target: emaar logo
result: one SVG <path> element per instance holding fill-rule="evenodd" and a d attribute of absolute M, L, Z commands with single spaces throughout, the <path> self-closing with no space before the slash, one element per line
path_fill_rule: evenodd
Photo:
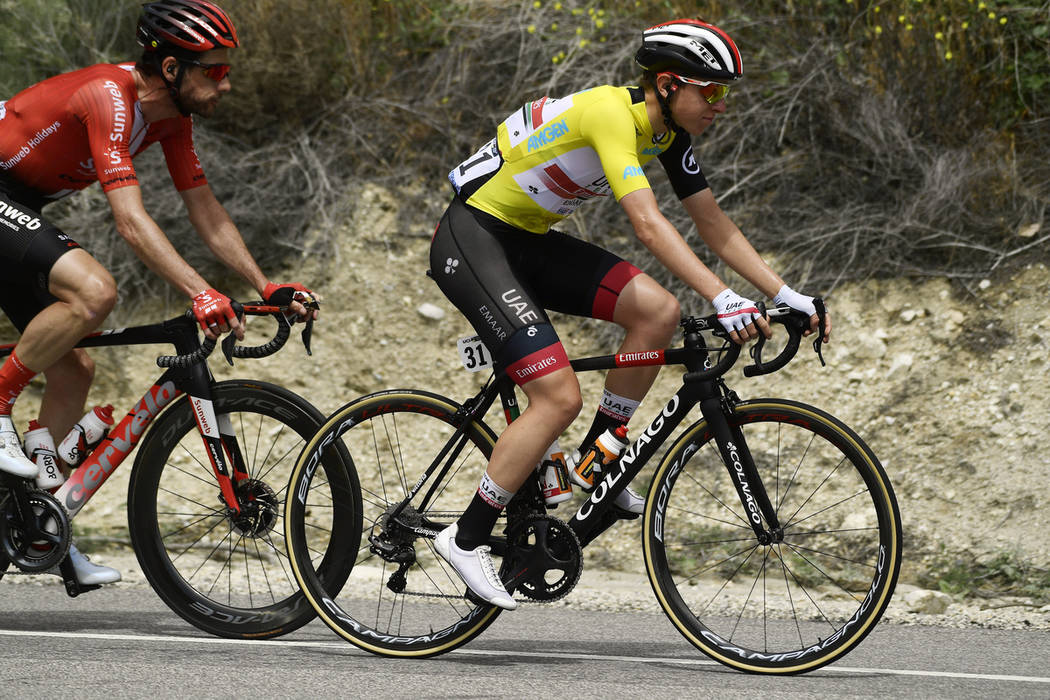
<path fill-rule="evenodd" d="M 644 172 L 640 166 L 629 166 L 625 168 L 622 179 L 626 180 L 631 177 L 639 176 L 643 176 Z"/>

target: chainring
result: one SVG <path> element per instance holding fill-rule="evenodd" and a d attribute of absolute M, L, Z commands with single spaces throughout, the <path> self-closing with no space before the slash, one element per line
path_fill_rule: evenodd
<path fill-rule="evenodd" d="M 49 493 L 32 489 L 26 494 L 30 509 L 36 521 L 35 525 L 46 536 L 31 542 L 26 541 L 28 529 L 18 516 L 14 500 L 10 498 L 0 515 L 0 558 L 5 558 L 24 573 L 43 573 L 56 566 L 67 556 L 72 540 L 72 528 L 67 512 L 57 499 Z"/>
<path fill-rule="evenodd" d="M 575 587 L 582 573 L 583 557 L 582 549 L 578 536 L 565 522 L 548 515 L 533 514 L 514 525 L 508 536 L 508 554 L 504 557 L 499 575 L 506 585 L 507 590 L 516 590 L 526 597 L 533 600 L 547 602 L 557 600 L 565 596 Z"/>

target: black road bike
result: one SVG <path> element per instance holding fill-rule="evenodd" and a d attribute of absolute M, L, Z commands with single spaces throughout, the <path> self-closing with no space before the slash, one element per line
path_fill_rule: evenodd
<path fill-rule="evenodd" d="M 789 674 L 811 671 L 844 656 L 874 628 L 890 601 L 901 563 L 901 521 L 891 484 L 875 455 L 854 431 L 822 410 L 798 402 L 773 398 L 742 401 L 723 377 L 738 358 L 741 348 L 727 340 L 715 316 L 683 319 L 684 345 L 677 348 L 572 360 L 577 372 L 646 365 L 685 365 L 681 387 L 565 522 L 548 512 L 535 477 L 530 478 L 508 505 L 490 540 L 506 589 L 521 601 L 551 601 L 569 594 L 581 575 L 584 547 L 628 514 L 613 506 L 614 498 L 667 442 L 670 446 L 656 465 L 647 492 L 641 537 L 647 573 L 661 608 L 677 629 L 702 652 L 731 667 L 754 673 Z M 429 392 L 413 390 L 382 391 L 350 402 L 332 414 L 304 448 L 292 472 L 285 513 L 286 540 L 295 576 L 318 615 L 344 639 L 372 653 L 397 657 L 423 657 L 449 652 L 478 636 L 501 610 L 477 601 L 433 548 L 433 536 L 459 517 L 478 484 L 498 436 L 482 419 L 499 396 L 509 421 L 518 414 L 513 383 L 501 374 L 463 403 Z M 362 503 L 363 539 L 351 574 L 338 592 L 316 572 L 332 536 L 332 504 Z M 789 331 L 778 349 L 759 339 L 743 374 L 755 377 L 781 369 L 796 353 L 809 319 L 787 308 L 775 308 L 768 316 Z M 362 494 L 343 490 L 326 477 L 322 466 L 334 449 L 346 449 L 361 479 Z M 672 436 L 696 406 L 701 417 Z"/>
<path fill-rule="evenodd" d="M 167 369 L 53 494 L 35 488 L 35 484 L 4 473 L 0 482 L 0 575 L 43 573 L 57 568 L 71 597 L 96 587 L 79 585 L 67 556 L 71 540 L 71 521 L 125 458 L 138 446 L 129 484 L 127 507 L 131 543 L 148 583 L 174 612 L 203 631 L 229 638 L 267 638 L 295 630 L 315 617 L 291 572 L 284 543 L 283 500 L 292 465 L 303 445 L 321 426 L 325 417 L 304 398 L 279 386 L 246 378 L 216 382 L 205 361 L 216 342 L 199 340 L 196 320 L 188 313 L 161 323 L 99 332 L 82 339 L 78 348 L 170 343 L 178 354 L 159 358 L 157 364 Z M 221 345 L 227 358 L 265 357 L 278 351 L 291 335 L 287 306 L 244 304 L 243 314 L 275 316 L 279 325 L 272 340 L 256 347 L 237 346 L 231 333 Z M 330 533 L 336 552 L 355 551 L 360 539 L 360 508 L 351 499 L 332 508 Z M 350 456 L 342 449 L 329 450 L 320 464 L 320 473 L 351 495 L 359 490 Z M 348 575 L 353 560 L 323 553 L 315 558 L 316 574 L 338 590 Z M 302 335 L 308 354 L 311 324 L 308 320 Z M 0 357 L 10 352 L 14 345 L 0 346 Z"/>

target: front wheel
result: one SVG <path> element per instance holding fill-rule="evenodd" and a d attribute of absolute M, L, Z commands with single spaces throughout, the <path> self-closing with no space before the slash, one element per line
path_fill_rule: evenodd
<path fill-rule="evenodd" d="M 217 415 L 226 416 L 237 437 L 235 447 L 249 476 L 235 486 L 242 512 L 233 514 L 225 504 L 187 397 L 182 396 L 157 419 L 140 446 L 129 485 L 128 506 L 131 541 L 141 567 L 152 587 L 171 609 L 193 625 L 209 633 L 228 638 L 269 638 L 295 630 L 315 616 L 292 575 L 284 541 L 283 502 L 291 469 L 301 448 L 324 421 L 321 413 L 302 397 L 278 386 L 257 381 L 233 380 L 214 384 L 212 401 Z M 316 558 L 317 574 L 336 591 L 349 573 L 360 537 L 360 512 L 351 498 L 329 502 L 329 537 Z M 357 478 L 348 456 L 340 449 L 327 452 L 316 477 L 332 491 L 357 493 Z"/>
<path fill-rule="evenodd" d="M 647 502 L 643 537 L 646 568 L 658 601 L 673 624 L 692 644 L 717 661 L 751 673 L 790 674 L 810 671 L 840 658 L 858 644 L 876 624 L 891 599 L 901 564 L 901 525 L 899 511 L 889 480 L 874 454 L 855 433 L 832 416 L 804 404 L 778 400 L 759 400 L 736 405 L 729 424 L 748 447 L 784 532 L 767 545 L 759 542 L 705 420 L 695 423 L 678 438 L 656 470 Z"/>
<path fill-rule="evenodd" d="M 381 392 L 357 399 L 335 412 L 304 449 L 294 469 L 285 515 L 286 535 L 295 576 L 320 618 L 339 635 L 361 648 L 380 655 L 399 657 L 426 657 L 450 651 L 478 636 L 495 618 L 501 609 L 468 599 L 463 582 L 433 548 L 433 536 L 459 518 L 477 488 L 497 438 L 482 421 L 466 422 L 455 401 L 422 391 L 396 390 Z M 316 573 L 315 559 L 323 550 L 314 541 L 327 538 L 332 498 L 315 466 L 336 446 L 347 449 L 361 478 L 363 537 L 350 577 L 337 594 L 326 588 Z M 415 495 L 401 507 L 409 492 Z M 506 527 L 504 517 L 496 530 Z"/>

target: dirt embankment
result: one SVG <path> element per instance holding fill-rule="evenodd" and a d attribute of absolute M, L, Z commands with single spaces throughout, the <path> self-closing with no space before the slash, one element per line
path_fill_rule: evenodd
<path fill-rule="evenodd" d="M 809 352 L 774 376 L 747 380 L 735 372 L 731 384 L 743 398 L 779 396 L 814 404 L 845 420 L 871 445 L 891 476 L 900 502 L 905 534 L 905 582 L 914 582 L 938 557 L 984 558 L 1007 553 L 1041 568 L 1050 567 L 1050 541 L 1043 532 L 1050 507 L 1050 387 L 1050 322 L 1041 309 L 1050 294 L 1050 269 L 1037 262 L 1023 269 L 981 282 L 973 296 L 942 280 L 883 280 L 844 285 L 829 298 L 836 330 L 823 370 Z M 220 378 L 247 375 L 283 384 L 307 397 L 327 413 L 360 394 L 393 387 L 420 387 L 462 399 L 475 392 L 483 379 L 461 369 L 454 342 L 473 331 L 425 275 L 432 213 L 402 210 L 395 194 L 366 187 L 354 219 L 341 231 L 335 259 L 302 262 L 284 276 L 310 282 L 324 293 L 323 320 L 315 327 L 314 358 L 291 346 L 271 359 L 239 362 L 233 369 L 213 360 L 212 368 Z M 151 354 L 140 349 L 94 350 L 99 372 L 91 400 L 129 407 L 157 374 Z M 78 535 L 124 542 L 127 466 L 118 472 L 77 520 Z M 638 570 L 637 529 L 623 528 L 618 538 L 607 534 L 607 547 L 587 551 L 589 566 Z M 613 349 L 597 342 L 593 323 L 560 316 L 555 320 L 571 355 L 607 353 Z M 600 375 L 581 376 L 586 408 L 564 442 L 572 445 L 585 431 L 600 391 Z M 638 417 L 646 421 L 673 391 L 679 375 L 665 370 Z M 41 384 L 35 381 L 15 409 L 20 424 L 37 409 Z M 683 307 L 694 314 L 707 312 L 698 301 L 684 300 Z"/>

